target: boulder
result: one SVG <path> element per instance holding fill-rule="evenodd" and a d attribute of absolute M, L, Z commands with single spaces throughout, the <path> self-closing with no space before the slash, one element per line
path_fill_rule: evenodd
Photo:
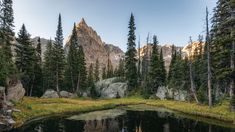
<path fill-rule="evenodd" d="M 127 84 L 128 83 L 119 81 L 120 79 L 121 78 L 114 77 L 115 78 L 111 78 L 103 80 L 102 80 L 96 83 L 96 89 L 99 93 L 101 96 L 101 98 L 117 98 L 124 97 L 126 94 L 127 88 Z"/>
<path fill-rule="evenodd" d="M 18 81 L 14 81 L 16 82 L 9 85 L 8 84 L 7 93 L 6 99 L 9 101 L 18 101 L 24 97 L 25 93 L 25 89 L 24 89 L 22 84 L 21 81 L 17 80 Z"/>
<path fill-rule="evenodd" d="M 46 91 L 41 98 L 59 98 L 59 97 L 58 93 L 54 90 L 53 89 L 50 89 L 46 90 Z"/>
<path fill-rule="evenodd" d="M 157 91 L 156 96 L 158 97 L 162 100 L 166 99 L 170 99 L 168 98 L 173 99 L 179 101 L 186 101 L 187 95 L 187 91 L 183 90 L 178 90 L 168 89 L 168 87 L 159 87 Z"/>
<path fill-rule="evenodd" d="M 76 94 L 65 91 L 60 91 L 60 96 L 63 98 L 76 98 L 78 96 Z"/>

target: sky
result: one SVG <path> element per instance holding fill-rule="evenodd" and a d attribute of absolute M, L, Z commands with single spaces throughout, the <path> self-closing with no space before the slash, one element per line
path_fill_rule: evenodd
<path fill-rule="evenodd" d="M 56 31 L 59 12 L 62 16 L 63 33 L 66 40 L 70 34 L 71 34 L 74 22 L 78 23 L 83 17 L 88 25 L 92 27 L 101 37 L 104 42 L 118 46 L 125 51 L 126 47 L 128 30 L 128 24 L 131 12 L 135 17 L 137 42 L 139 37 L 142 45 L 146 42 L 147 35 L 157 35 L 161 45 L 166 44 L 174 44 L 178 46 L 183 46 L 187 44 L 190 36 L 195 40 L 197 40 L 199 34 L 205 34 L 205 11 L 207 6 L 211 15 L 212 15 L 212 11 L 216 4 L 216 0 L 13 0 L 13 4 L 15 21 L 15 31 L 17 34 L 23 23 L 25 24 L 28 31 L 32 37 L 39 36 L 48 39 L 54 39 Z"/>

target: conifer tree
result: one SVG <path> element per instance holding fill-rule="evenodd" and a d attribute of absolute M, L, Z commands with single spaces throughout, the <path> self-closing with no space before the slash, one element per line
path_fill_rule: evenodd
<path fill-rule="evenodd" d="M 235 2 L 232 0 L 219 0 L 215 9 L 214 10 L 214 15 L 212 19 L 211 41 L 211 51 L 212 61 L 213 77 L 214 81 L 217 83 L 217 87 L 223 91 L 228 91 L 225 93 L 229 94 L 229 95 L 231 99 L 234 93 L 234 74 L 234 49 L 235 51 L 234 45 L 235 47 L 234 40 L 234 20 L 235 22 L 234 15 L 234 8 Z"/>
<path fill-rule="evenodd" d="M 46 51 L 44 53 L 43 71 L 43 92 L 45 92 L 45 90 L 49 89 L 53 89 L 55 85 L 54 78 L 53 79 L 54 75 L 53 62 L 53 47 L 52 40 L 49 40 L 46 46 Z"/>
<path fill-rule="evenodd" d="M 96 82 L 100 80 L 99 75 L 100 75 L 99 70 L 99 62 L 98 57 L 95 64 L 94 78 Z"/>
<path fill-rule="evenodd" d="M 72 89 L 69 90 L 75 92 L 76 87 L 77 87 L 76 85 L 78 80 L 79 72 L 79 63 L 80 59 L 79 52 L 79 47 L 77 33 L 76 26 L 74 23 L 74 25 L 71 37 L 69 42 L 70 46 L 69 44 L 69 49 L 67 57 L 68 69 L 67 67 L 68 72 L 67 70 L 68 76 L 68 82 L 70 82 L 70 85 L 69 85 Z"/>
<path fill-rule="evenodd" d="M 173 68 L 176 58 L 176 50 L 174 45 L 172 45 L 172 49 L 171 54 L 172 52 L 171 56 L 171 60 L 169 68 L 168 77 L 167 78 L 168 82 L 171 80 Z"/>
<path fill-rule="evenodd" d="M 36 96 L 40 97 L 43 93 L 43 81 L 42 66 L 42 60 L 41 51 L 42 53 L 41 45 L 41 41 L 40 36 L 37 41 L 37 43 L 35 53 L 34 71 L 35 79 L 34 84 L 34 88 L 35 86 L 34 91 L 32 88 L 31 94 L 32 96 Z"/>
<path fill-rule="evenodd" d="M 124 64 L 124 60 L 122 58 L 121 60 L 120 58 L 118 67 L 117 72 L 117 76 L 120 77 L 124 77 L 125 75 L 125 71 L 124 66 L 125 68 Z"/>
<path fill-rule="evenodd" d="M 161 79 L 160 83 L 161 81 L 161 86 L 165 86 L 166 84 L 166 80 L 167 74 L 165 66 L 165 62 L 164 61 L 162 48 L 161 47 L 160 56 L 160 63 L 161 75 Z"/>
<path fill-rule="evenodd" d="M 113 76 L 113 67 L 112 63 L 110 59 L 110 55 L 108 52 L 108 56 L 107 67 L 107 72 L 106 77 L 108 78 L 112 78 Z"/>
<path fill-rule="evenodd" d="M 26 92 L 28 96 L 31 96 L 31 92 L 33 88 L 35 79 L 35 73 L 34 75 L 35 70 L 34 68 L 36 56 L 35 51 L 30 40 L 30 35 L 27 31 L 24 24 L 23 23 L 21 30 L 19 31 L 17 40 L 18 44 L 16 46 L 15 53 L 16 51 L 16 56 L 15 61 L 17 68 L 21 74 L 21 79 L 23 84 L 26 89 Z"/>
<path fill-rule="evenodd" d="M 12 56 L 12 52 L 11 48 L 13 44 L 14 36 L 15 34 L 13 30 L 14 26 L 14 22 L 13 9 L 12 4 L 13 6 L 13 1 L 11 0 L 2 0 L 0 4 L 0 42 L 0 46 L 2 54 L 2 59 L 4 62 L 4 66 L 2 67 L 0 67 L 0 71 L 1 69 L 3 74 L 4 73 L 1 79 L 2 82 L 5 82 L 5 80 L 10 74 L 14 74 L 16 73 L 16 69 L 13 63 Z"/>
<path fill-rule="evenodd" d="M 150 93 L 153 94 L 155 92 L 157 92 L 158 87 L 162 85 L 163 85 L 162 79 L 161 74 L 162 76 L 162 72 L 160 58 L 158 50 L 158 43 L 157 36 L 154 35 L 153 38 L 153 44 L 151 57 L 150 62 L 149 80 L 150 86 L 149 84 L 150 88 Z"/>
<path fill-rule="evenodd" d="M 1 16 L 1 30 L 2 32 L 1 37 L 1 41 L 3 45 L 2 44 L 3 51 L 7 59 L 7 63 L 12 64 L 12 53 L 11 49 L 12 43 L 14 39 L 14 33 L 13 29 L 14 25 L 14 21 L 13 5 L 13 1 L 11 0 L 4 0 L 2 1 Z"/>
<path fill-rule="evenodd" d="M 59 14 L 58 24 L 56 34 L 55 41 L 53 47 L 53 66 L 55 73 L 54 80 L 55 78 L 56 85 L 55 87 L 57 92 L 59 93 L 61 84 L 63 81 L 64 72 L 65 68 L 65 55 L 63 47 L 63 32 L 62 28 L 61 15 Z"/>
<path fill-rule="evenodd" d="M 102 68 L 102 78 L 103 80 L 107 78 L 106 75 L 106 66 Z"/>
<path fill-rule="evenodd" d="M 85 56 L 83 51 L 83 47 L 79 45 L 78 50 L 79 48 L 78 52 L 79 58 L 79 69 L 78 67 L 79 71 L 79 74 L 77 79 L 78 79 L 77 83 L 77 87 L 76 92 L 78 93 L 82 91 L 80 90 L 86 90 L 87 86 L 87 73 L 86 69 Z"/>
<path fill-rule="evenodd" d="M 130 18 L 129 25 L 129 31 L 128 35 L 127 52 L 125 54 L 125 67 L 126 71 L 125 75 L 128 83 L 128 91 L 132 91 L 133 89 L 137 87 L 137 79 L 138 81 L 137 74 L 137 70 L 136 63 L 137 61 L 135 57 L 136 57 L 136 52 L 135 45 L 136 47 L 135 40 L 136 40 L 135 31 L 136 30 L 134 17 L 132 13 Z"/>
<path fill-rule="evenodd" d="M 87 77 L 88 80 L 87 81 L 88 85 L 87 85 L 90 89 L 91 87 L 94 83 L 94 73 L 93 64 L 90 64 L 88 74 L 88 79 Z"/>

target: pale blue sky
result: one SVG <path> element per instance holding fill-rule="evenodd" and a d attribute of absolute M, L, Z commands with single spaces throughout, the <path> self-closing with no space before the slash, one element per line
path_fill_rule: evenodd
<path fill-rule="evenodd" d="M 126 49 L 127 36 L 128 30 L 128 23 L 131 11 L 134 15 L 136 20 L 136 35 L 141 37 L 141 43 L 145 43 L 148 32 L 157 35 L 161 44 L 172 43 L 183 46 L 188 42 L 189 36 L 192 36 L 195 41 L 199 34 L 204 34 L 205 26 L 205 8 L 208 7 L 211 14 L 217 0 L 13 0 L 14 4 L 15 22 L 15 31 L 17 32 L 24 22 L 27 28 L 32 37 L 39 36 L 46 38 L 54 38 L 57 25 L 58 14 L 61 13 L 63 25 L 64 36 L 65 40 L 71 32 L 74 22 L 79 22 L 83 16 L 84 17 L 88 25 L 92 26 L 106 43 L 111 43 L 120 47 L 124 50 Z"/>

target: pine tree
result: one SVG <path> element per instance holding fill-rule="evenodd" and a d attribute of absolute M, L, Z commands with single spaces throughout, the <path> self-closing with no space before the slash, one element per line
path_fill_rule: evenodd
<path fill-rule="evenodd" d="M 87 85 L 90 89 L 94 83 L 94 73 L 93 64 L 90 64 L 88 73 L 88 77 L 87 80 L 88 78 L 87 83 L 89 85 Z"/>
<path fill-rule="evenodd" d="M 212 19 L 211 40 L 211 49 L 212 63 L 213 75 L 214 83 L 215 81 L 218 88 L 223 91 L 228 91 L 225 93 L 229 94 L 229 95 L 231 99 L 234 93 L 234 74 L 234 54 L 235 48 L 234 31 L 235 12 L 234 14 L 235 7 L 234 9 L 235 2 L 232 0 L 219 0 L 215 9 L 214 10 L 214 15 Z"/>
<path fill-rule="evenodd" d="M 176 58 L 176 50 L 174 45 L 172 45 L 172 49 L 171 54 L 172 52 L 171 57 L 171 62 L 169 67 L 168 78 L 167 76 L 168 84 L 170 80 L 171 80 L 173 68 Z"/>
<path fill-rule="evenodd" d="M 14 39 L 14 34 L 13 30 L 14 24 L 13 26 L 14 21 L 13 5 L 13 1 L 11 0 L 4 0 L 2 1 L 1 16 L 1 32 L 2 30 L 1 40 L 3 48 L 3 51 L 7 59 L 7 63 L 12 64 L 12 53 L 11 49 L 12 43 Z"/>
<path fill-rule="evenodd" d="M 99 62 L 98 57 L 95 64 L 94 78 L 96 82 L 100 80 L 99 75 L 100 74 L 99 71 Z"/>
<path fill-rule="evenodd" d="M 166 84 L 166 80 L 167 74 L 165 66 L 165 62 L 164 61 L 162 48 L 161 47 L 160 56 L 160 62 L 161 76 L 160 75 L 161 79 L 160 83 L 161 81 L 161 86 L 165 86 Z"/>
<path fill-rule="evenodd" d="M 8 67 L 8 63 L 6 63 L 7 61 L 6 62 L 6 57 L 4 53 L 2 48 L 0 48 L 0 86 L 5 86 L 5 79 L 6 79 L 10 72 Z"/>
<path fill-rule="evenodd" d="M 106 66 L 102 68 L 102 78 L 103 80 L 107 78 L 106 71 Z"/>
<path fill-rule="evenodd" d="M 94 77 L 94 71 L 93 64 L 91 64 L 89 68 L 88 77 L 88 87 L 90 91 L 90 94 L 91 98 L 95 99 L 95 98 L 99 97 L 98 93 L 95 88 Z"/>
<path fill-rule="evenodd" d="M 35 77 L 34 86 L 35 87 L 31 94 L 32 96 L 36 96 L 40 97 L 43 93 L 43 81 L 42 66 L 42 60 L 41 51 L 42 53 L 41 45 L 41 41 L 40 36 L 37 41 L 37 47 L 36 45 L 35 55 L 34 70 Z"/>
<path fill-rule="evenodd" d="M 16 51 L 16 56 L 15 61 L 17 68 L 21 74 L 21 79 L 23 84 L 26 89 L 26 92 L 28 96 L 31 96 L 31 92 L 34 86 L 35 76 L 34 72 L 35 72 L 34 66 L 35 64 L 35 57 L 36 59 L 35 49 L 34 49 L 30 40 L 30 35 L 27 31 L 24 24 L 23 23 L 21 30 L 19 31 L 17 40 L 18 44 L 16 46 L 15 53 Z"/>
<path fill-rule="evenodd" d="M 148 91 L 152 94 L 156 92 L 157 92 L 158 87 L 162 85 L 163 85 L 162 79 L 161 74 L 162 76 L 160 57 L 158 50 L 158 43 L 157 36 L 154 35 L 153 40 L 152 54 L 151 55 L 150 64 L 149 79 L 149 83 L 151 83 L 147 86 L 150 86 L 150 91 Z"/>
<path fill-rule="evenodd" d="M 112 63 L 110 59 L 110 55 L 108 52 L 108 56 L 107 67 L 107 72 L 106 77 L 108 78 L 112 78 L 113 76 L 113 67 Z"/>
<path fill-rule="evenodd" d="M 61 19 L 61 15 L 59 13 L 58 26 L 57 28 L 55 40 L 53 48 L 53 66 L 55 73 L 54 80 L 55 78 L 56 85 L 55 87 L 57 92 L 59 93 L 60 89 L 59 87 L 60 87 L 63 81 L 65 66 L 65 55 L 63 47 L 63 35 Z"/>
<path fill-rule="evenodd" d="M 82 91 L 83 89 L 83 91 L 86 90 L 88 82 L 87 84 L 87 73 L 86 69 L 85 56 L 83 51 L 83 47 L 79 45 L 78 50 L 79 48 L 78 52 L 79 58 L 79 66 L 78 70 L 79 68 L 79 73 L 78 77 L 77 86 L 76 92 L 78 93 Z"/>
<path fill-rule="evenodd" d="M 16 69 L 13 63 L 12 56 L 12 52 L 11 48 L 13 44 L 14 36 L 15 34 L 13 30 L 14 25 L 13 6 L 12 8 L 13 2 L 12 0 L 2 0 L 0 4 L 0 42 L 0 46 L 2 54 L 2 58 L 1 58 L 4 62 L 4 66 L 2 67 L 0 67 L 0 70 L 4 70 L 1 72 L 4 73 L 1 79 L 2 82 L 5 82 L 6 76 L 7 78 L 10 74 L 14 74 L 16 73 Z"/>
<path fill-rule="evenodd" d="M 69 44 L 69 49 L 67 59 L 68 67 L 66 71 L 67 71 L 68 75 L 68 82 L 70 82 L 69 85 L 72 89 L 69 89 L 69 91 L 71 91 L 75 92 L 76 87 L 77 87 L 76 85 L 78 80 L 79 72 L 79 58 L 80 60 L 79 51 L 79 47 L 77 33 L 76 26 L 74 23 L 74 25 L 71 37 L 69 42 L 70 46 Z"/>
<path fill-rule="evenodd" d="M 124 77 L 125 75 L 125 71 L 124 66 L 125 68 L 124 64 L 124 60 L 122 58 L 121 60 L 120 58 L 118 67 L 117 72 L 117 76 L 120 77 Z"/>
<path fill-rule="evenodd" d="M 133 89 L 137 87 L 137 79 L 138 81 L 137 74 L 137 70 L 136 63 L 137 61 L 135 57 L 136 57 L 136 51 L 135 46 L 136 46 L 135 42 L 136 38 L 135 33 L 136 28 L 135 26 L 134 17 L 132 13 L 130 18 L 129 25 L 129 32 L 128 36 L 127 51 L 125 54 L 125 61 L 126 77 L 128 84 L 128 91 L 132 91 Z"/>
<path fill-rule="evenodd" d="M 53 89 L 55 87 L 55 83 L 53 78 L 54 74 L 53 63 L 53 47 L 52 40 L 49 40 L 46 46 L 46 51 L 44 53 L 43 71 L 43 92 L 45 92 L 45 90 L 49 89 Z"/>

